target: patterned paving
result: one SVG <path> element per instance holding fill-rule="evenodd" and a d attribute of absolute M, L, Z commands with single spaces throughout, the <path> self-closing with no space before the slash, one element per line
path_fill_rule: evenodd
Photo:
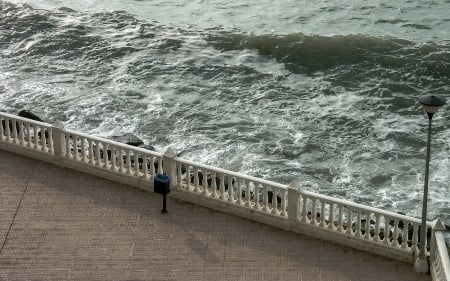
<path fill-rule="evenodd" d="M 161 214 L 162 196 L 109 181 L 0 150 L 0 280 L 193 280 L 293 280 L 320 281 L 353 280 L 357 281 L 431 280 L 429 275 L 415 274 L 412 265 L 336 245 L 195 205 L 168 198 L 168 214 Z"/>

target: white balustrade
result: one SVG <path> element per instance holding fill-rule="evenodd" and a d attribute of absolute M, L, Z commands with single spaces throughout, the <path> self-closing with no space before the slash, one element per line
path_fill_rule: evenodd
<path fill-rule="evenodd" d="M 112 141 L 84 134 L 70 130 L 64 130 L 65 154 L 67 158 L 76 162 L 85 164 L 132 177 L 142 178 L 149 181 L 152 179 L 156 172 L 163 173 L 162 163 L 162 154 Z"/>
<path fill-rule="evenodd" d="M 324 228 L 338 233 L 342 233 L 353 238 L 383 244 L 393 248 L 406 250 L 412 253 L 417 251 L 420 220 L 402 215 L 377 209 L 362 205 L 305 191 L 300 191 L 301 197 L 300 201 L 301 207 L 300 221 L 313 227 Z"/>
<path fill-rule="evenodd" d="M 249 218 L 254 218 L 256 214 L 281 223 L 276 225 L 288 225 L 288 229 L 297 229 L 306 228 L 323 233 L 331 233 L 330 237 L 341 237 L 346 241 L 362 241 L 380 249 L 393 249 L 412 256 L 418 252 L 419 232 L 420 219 L 410 217 L 303 190 L 298 184 L 288 186 L 207 165 L 196 163 L 176 157 L 174 152 L 163 154 L 92 136 L 64 128 L 62 124 L 53 126 L 40 122 L 0 113 L 0 145 L 4 143 L 10 146 L 16 146 L 57 158 L 56 163 L 64 165 L 76 163 L 73 167 L 83 166 L 92 168 L 92 170 L 116 174 L 126 178 L 139 179 L 151 183 L 156 173 L 165 173 L 171 177 L 171 188 L 179 194 L 190 194 L 195 197 L 208 199 L 204 201 L 223 205 L 225 210 L 230 207 L 241 210 L 240 214 L 247 213 Z M 431 254 L 439 276 L 448 276 L 448 264 L 443 261 L 441 250 L 436 250 Z M 433 250 L 442 248 L 442 241 L 434 239 L 432 243 Z"/>
<path fill-rule="evenodd" d="M 53 149 L 52 126 L 48 124 L 4 113 L 0 113 L 0 141 L 7 143 L 29 148 L 51 154 L 53 154 Z"/>
<path fill-rule="evenodd" d="M 183 159 L 175 158 L 177 182 L 178 188 L 184 191 L 194 193 L 204 197 L 216 199 L 225 203 L 249 208 L 258 210 L 262 212 L 277 215 L 281 217 L 287 217 L 286 202 L 287 194 L 287 190 L 286 186 L 256 178 L 210 166 L 196 163 Z"/>
<path fill-rule="evenodd" d="M 432 237 L 430 247 L 430 271 L 433 281 L 450 281 L 450 260 L 449 255 L 445 241 L 443 232 L 445 229 L 445 224 L 438 219 L 433 222 L 432 233 Z"/>

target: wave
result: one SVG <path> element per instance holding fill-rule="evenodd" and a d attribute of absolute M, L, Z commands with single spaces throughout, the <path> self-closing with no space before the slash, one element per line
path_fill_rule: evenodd
<path fill-rule="evenodd" d="M 397 38 L 382 38 L 363 35 L 344 35 L 328 36 L 296 34 L 280 35 L 249 35 L 224 32 L 208 35 L 206 40 L 217 49 L 227 51 L 231 50 L 256 49 L 261 55 L 276 59 L 277 61 L 285 64 L 287 69 L 295 73 L 299 73 L 321 71 L 346 65 L 369 64 L 375 68 L 404 68 L 415 73 L 428 76 L 450 78 L 450 45 L 439 45 L 432 42 L 424 44 L 416 44 L 410 41 Z"/>
<path fill-rule="evenodd" d="M 10 56 L 20 55 L 36 57 L 51 56 L 60 59 L 79 59 L 110 62 L 115 59 L 121 59 L 131 54 L 147 50 L 176 51 L 189 44 L 185 41 L 191 31 L 187 30 L 174 30 L 169 27 L 143 21 L 125 11 L 105 12 L 85 15 L 64 7 L 55 11 L 35 10 L 29 6 L 12 4 L 8 2 L 0 1 L 0 9 L 3 15 L 0 19 L 0 46 L 11 51 Z M 431 42 L 419 44 L 408 40 L 388 37 L 384 38 L 367 36 L 362 34 L 329 36 L 297 34 L 277 35 L 278 34 L 260 35 L 245 34 L 209 29 L 197 33 L 207 44 L 220 51 L 256 50 L 258 54 L 283 64 L 287 70 L 293 73 L 304 73 L 311 74 L 322 71 L 334 71 L 338 68 L 349 67 L 363 68 L 368 72 L 382 69 L 397 70 L 415 77 L 427 77 L 431 79 L 450 79 L 450 45 L 444 45 Z"/>

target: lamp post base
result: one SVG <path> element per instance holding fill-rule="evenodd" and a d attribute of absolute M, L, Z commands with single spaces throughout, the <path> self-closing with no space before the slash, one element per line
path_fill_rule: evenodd
<path fill-rule="evenodd" d="M 420 257 L 416 259 L 414 266 L 415 271 L 418 273 L 423 273 L 425 274 L 429 272 L 429 264 L 427 258 L 420 258 Z"/>

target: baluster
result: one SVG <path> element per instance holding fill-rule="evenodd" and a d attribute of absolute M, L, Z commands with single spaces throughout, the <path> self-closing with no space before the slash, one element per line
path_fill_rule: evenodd
<path fill-rule="evenodd" d="M 13 119 L 11 123 L 12 123 L 12 127 L 11 130 L 12 128 L 13 138 L 13 142 L 14 144 L 18 144 L 19 142 L 17 132 L 17 120 Z"/>
<path fill-rule="evenodd" d="M 27 123 L 27 147 L 31 148 L 32 146 L 31 128 L 31 127 L 30 123 Z"/>
<path fill-rule="evenodd" d="M 78 163 L 79 161 L 78 144 L 79 139 L 78 136 L 74 135 L 72 137 L 72 143 L 73 141 L 72 147 L 73 145 L 73 152 L 74 158 Z"/>
<path fill-rule="evenodd" d="M 182 187 L 182 165 L 184 164 L 178 163 L 175 164 L 178 166 L 177 174 L 178 173 L 177 175 L 178 187 L 176 188 L 181 189 Z M 144 158 L 146 162 L 147 157 L 145 156 Z M 144 171 L 145 174 L 147 174 L 147 171 Z M 147 167 L 147 165 L 144 166 Z"/>
<path fill-rule="evenodd" d="M 143 161 L 142 166 L 143 164 L 143 170 L 144 178 L 147 179 L 148 179 L 148 158 L 146 154 L 144 154 L 142 155 Z M 179 186 L 181 186 L 180 182 L 181 180 L 181 163 L 179 169 L 178 174 Z"/>
<path fill-rule="evenodd" d="M 109 167 L 108 150 L 110 146 L 108 145 L 110 144 L 104 143 L 103 146 L 103 167 L 106 169 L 110 168 Z"/>
<path fill-rule="evenodd" d="M 316 202 L 317 204 L 317 199 L 314 197 L 311 198 L 312 202 L 311 216 L 311 220 L 310 223 L 316 225 L 317 221 L 317 213 L 316 209 L 317 207 Z"/>
<path fill-rule="evenodd" d="M 343 211 L 344 205 L 340 204 L 337 206 L 339 206 L 338 217 L 338 224 L 337 231 L 339 232 L 343 232 L 344 228 L 343 230 Z"/>
<path fill-rule="evenodd" d="M 198 167 L 194 167 L 194 185 L 195 189 L 194 190 L 195 192 L 199 192 L 200 191 L 199 186 L 199 172 Z"/>
<path fill-rule="evenodd" d="M 92 165 L 94 164 L 94 156 L 93 143 L 92 139 L 88 139 L 87 142 L 88 140 L 88 154 L 89 156 L 88 163 Z"/>
<path fill-rule="evenodd" d="M 191 191 L 190 186 L 191 188 L 190 180 L 191 182 L 191 166 L 187 166 L 186 169 L 186 180 L 185 178 L 186 184 L 186 189 L 189 191 Z"/>
<path fill-rule="evenodd" d="M 370 219 L 371 215 L 371 213 L 369 212 L 370 213 L 366 213 L 366 217 L 365 232 L 365 237 L 363 238 L 367 239 L 370 239 L 371 236 L 370 235 L 371 217 Z"/>
<path fill-rule="evenodd" d="M 22 121 L 19 121 L 19 137 L 20 145 L 24 146 L 25 141 L 24 134 L 24 126 Z"/>
<path fill-rule="evenodd" d="M 4 122 L 4 120 L 0 115 L 0 140 L 4 140 L 5 129 L 8 129 L 7 128 L 7 124 L 5 120 Z M 5 128 L 3 127 L 5 126 Z"/>
<path fill-rule="evenodd" d="M 94 156 L 95 158 L 95 163 L 98 167 L 102 167 L 103 165 L 100 153 L 100 145 L 103 149 L 104 145 L 100 141 L 96 141 L 94 142 L 95 146 Z"/>
<path fill-rule="evenodd" d="M 82 150 L 82 160 L 85 164 L 86 163 L 88 162 L 86 150 L 86 144 L 87 140 L 84 136 L 82 139 L 81 152 Z"/>
<path fill-rule="evenodd" d="M 119 153 L 118 162 L 119 160 L 119 172 L 122 173 L 123 173 L 124 165 L 124 160 L 125 160 L 123 156 L 123 151 L 121 147 L 120 146 L 118 151 Z"/>
<path fill-rule="evenodd" d="M 263 211 L 268 211 L 268 187 L 266 186 L 267 187 L 262 186 L 261 190 L 263 193 Z M 272 199 L 273 201 L 273 198 Z"/>
<path fill-rule="evenodd" d="M 386 216 L 385 217 L 385 221 L 384 238 L 383 243 L 387 245 L 388 245 L 390 241 L 389 242 L 390 238 L 389 240 L 390 231 L 389 222 L 390 218 Z"/>
<path fill-rule="evenodd" d="M 273 196 L 272 197 L 272 212 L 273 214 L 277 214 L 278 210 L 278 193 L 279 189 L 275 187 L 272 187 Z"/>
<path fill-rule="evenodd" d="M 72 159 L 73 159 L 71 151 L 70 139 L 69 135 L 70 137 L 69 133 L 64 133 L 65 135 L 64 142 L 65 140 L 65 147 L 66 153 L 65 153 L 67 158 Z"/>
<path fill-rule="evenodd" d="M 319 227 L 320 225 L 320 227 L 324 227 L 325 225 L 325 206 L 326 202 L 321 199 L 319 199 L 319 202 L 321 206 L 320 221 Z"/>
<path fill-rule="evenodd" d="M 91 163 L 91 165 L 95 165 L 100 166 L 99 163 L 99 158 L 97 153 L 98 147 L 98 141 L 90 140 L 89 143 L 89 152 L 90 156 L 89 163 Z"/>
<path fill-rule="evenodd" d="M 251 197 L 250 182 L 249 180 L 245 180 L 246 189 L 245 193 L 246 191 L 245 200 L 245 206 L 250 207 Z"/>
<path fill-rule="evenodd" d="M 46 132 L 47 132 L 46 128 L 41 128 L 41 151 L 42 151 L 46 152 L 47 150 L 47 145 Z"/>
<path fill-rule="evenodd" d="M 225 191 L 224 176 L 223 174 L 220 174 L 220 194 L 219 198 L 220 200 L 224 200 L 225 196 L 224 195 Z"/>
<path fill-rule="evenodd" d="M 399 231 L 398 227 L 399 221 L 398 219 L 394 219 L 394 226 L 393 239 L 392 246 L 397 247 L 399 245 L 398 242 L 398 237 Z"/>
<path fill-rule="evenodd" d="M 353 234 L 352 225 L 353 208 L 351 207 L 347 207 L 348 211 L 347 226 L 347 234 L 351 235 Z"/>
<path fill-rule="evenodd" d="M 212 181 L 211 185 L 212 193 L 212 197 L 216 198 L 217 194 L 217 173 L 215 170 L 212 174 Z"/>
<path fill-rule="evenodd" d="M 125 159 L 126 169 L 126 174 L 130 175 L 131 173 L 132 168 L 131 163 L 131 154 L 129 149 L 127 149 L 125 153 L 125 157 L 126 161 Z"/>
<path fill-rule="evenodd" d="M 164 173 L 163 168 L 163 160 L 162 158 L 158 158 L 158 172 L 159 174 L 163 174 Z"/>
<path fill-rule="evenodd" d="M 131 175 L 132 170 L 132 153 L 134 153 L 127 148 L 125 150 L 124 148 L 125 158 L 124 162 L 125 166 L 126 172 L 127 175 Z"/>
<path fill-rule="evenodd" d="M 242 179 L 238 178 L 236 178 L 237 184 L 237 204 L 241 205 L 242 203 Z"/>
<path fill-rule="evenodd" d="M 135 173 L 134 173 L 136 177 L 139 177 L 140 175 L 140 170 L 139 157 L 140 153 L 139 152 L 135 152 L 134 157 L 134 163 Z M 142 155 L 142 160 L 144 157 L 144 155 Z M 174 180 L 176 179 L 172 179 L 170 180 Z"/>
<path fill-rule="evenodd" d="M 233 177 L 229 176 L 227 177 L 228 181 L 228 202 L 234 202 L 234 196 L 233 181 Z"/>
<path fill-rule="evenodd" d="M 378 242 L 379 240 L 380 242 L 380 214 L 376 214 L 375 230 L 374 235 L 374 241 Z"/>
<path fill-rule="evenodd" d="M 329 201 L 330 211 L 328 219 L 328 228 L 332 230 L 334 230 L 334 203 L 330 202 Z"/>
<path fill-rule="evenodd" d="M 281 191 L 282 195 L 281 207 L 282 211 L 281 212 L 281 216 L 287 216 L 286 207 L 287 196 L 286 195 L 287 191 L 286 189 L 282 189 Z M 299 205 L 299 204 L 298 200 L 296 204 Z M 297 212 L 296 217 L 298 217 L 298 213 Z M 298 207 L 297 210 L 299 210 Z"/>
<path fill-rule="evenodd" d="M 307 198 L 303 193 L 302 195 L 302 208 L 301 221 L 305 223 L 306 223 L 307 219 Z"/>
<path fill-rule="evenodd" d="M 49 143 L 48 147 L 48 151 L 53 154 L 54 154 L 54 147 L 53 140 L 54 136 L 53 134 L 53 130 L 52 128 L 48 128 L 47 130 L 48 134 L 48 143 Z M 62 146 L 65 143 L 61 143 Z"/>
<path fill-rule="evenodd" d="M 208 172 L 205 168 L 204 171 L 202 184 L 203 188 L 203 195 L 208 196 L 208 181 L 207 177 L 209 170 Z"/>
<path fill-rule="evenodd" d="M 116 149 L 115 145 L 112 145 L 111 148 L 111 169 L 112 167 L 113 171 L 117 171 L 118 169 L 116 159 Z"/>
<path fill-rule="evenodd" d="M 403 227 L 402 240 L 401 247 L 402 249 L 406 249 L 408 245 L 407 246 L 408 238 L 408 229 L 409 223 L 405 223 L 405 221 L 404 220 Z"/>
<path fill-rule="evenodd" d="M 10 119 L 8 118 L 3 120 L 5 121 L 5 124 L 6 138 L 7 142 L 8 142 L 12 141 L 10 139 L 10 135 L 11 131 L 9 126 L 10 124 Z"/>
<path fill-rule="evenodd" d="M 362 212 L 359 208 L 357 212 L 356 230 L 355 236 L 358 237 L 362 236 L 361 235 L 361 216 Z"/>
<path fill-rule="evenodd" d="M 102 144 L 98 141 L 95 141 L 95 146 L 96 150 L 95 151 L 96 165 L 100 167 L 101 167 L 102 162 L 100 161 L 102 161 L 100 151 L 100 144 Z"/>
<path fill-rule="evenodd" d="M 254 207 L 255 209 L 259 209 L 260 207 L 260 202 L 259 198 L 260 194 L 260 184 L 258 183 L 254 183 L 255 191 L 255 196 L 254 194 L 255 198 L 254 200 L 255 202 Z"/>
<path fill-rule="evenodd" d="M 156 174 L 155 163 L 155 157 L 153 156 L 151 156 L 150 161 L 151 176 L 154 176 Z M 187 178 L 187 182 L 189 182 L 190 178 Z"/>
<path fill-rule="evenodd" d="M 38 131 L 37 126 L 33 126 L 34 136 L 33 143 L 33 147 L 34 149 L 38 149 Z"/>

